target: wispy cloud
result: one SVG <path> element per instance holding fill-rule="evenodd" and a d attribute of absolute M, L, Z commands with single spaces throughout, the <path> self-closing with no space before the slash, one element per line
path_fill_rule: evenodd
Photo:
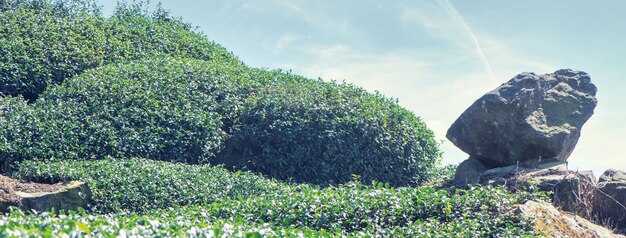
<path fill-rule="evenodd" d="M 294 42 L 302 38 L 300 37 L 302 36 L 295 34 L 284 34 L 276 41 L 275 50 L 277 52 L 282 50 L 289 45 Z"/>
<path fill-rule="evenodd" d="M 473 43 L 477 52 L 483 63 L 486 71 L 492 80 L 496 82 L 496 78 L 490 63 L 484 53 L 480 43 L 478 39 L 474 33 L 454 6 L 449 0 L 437 0 L 437 2 L 445 11 L 452 19 L 455 22 L 461 25 Z"/>
<path fill-rule="evenodd" d="M 446 162 L 451 163 L 459 162 L 467 156 L 446 140 L 445 134 L 449 126 L 473 101 L 521 71 L 531 71 L 548 72 L 554 70 L 550 65 L 538 62 L 509 47 L 504 43 L 484 32 L 480 32 L 480 43 L 477 32 L 473 31 L 449 2 L 445 1 L 438 4 L 424 1 L 419 3 L 419 7 L 405 7 L 397 18 L 407 25 L 406 30 L 430 34 L 449 46 L 448 48 L 410 49 L 401 49 L 382 53 L 371 49 L 359 48 L 345 44 L 317 45 L 308 46 L 295 44 L 291 47 L 297 49 L 312 60 L 304 64 L 294 64 L 290 62 L 275 65 L 275 67 L 292 69 L 296 72 L 312 78 L 343 80 L 363 87 L 370 91 L 377 91 L 398 98 L 401 105 L 411 110 L 424 119 L 440 141 L 444 141 L 442 148 L 446 154 Z M 491 60 L 496 63 L 497 70 L 493 70 L 487 55 L 491 55 Z"/>
<path fill-rule="evenodd" d="M 284 7 L 288 10 L 299 16 L 304 19 L 309 23 L 315 25 L 319 25 L 319 22 L 314 17 L 309 14 L 310 11 L 305 11 L 300 5 L 293 1 L 287 0 L 276 0 L 276 1 L 279 5 Z"/>
<path fill-rule="evenodd" d="M 328 14 L 327 12 L 319 11 L 319 6 L 325 4 L 321 4 L 315 1 L 306 1 L 284 0 L 267 0 L 266 5 L 277 8 L 282 10 L 294 20 L 302 20 L 311 26 L 316 28 L 329 30 L 336 34 L 347 35 L 358 33 L 351 31 L 350 23 L 341 15 Z"/>

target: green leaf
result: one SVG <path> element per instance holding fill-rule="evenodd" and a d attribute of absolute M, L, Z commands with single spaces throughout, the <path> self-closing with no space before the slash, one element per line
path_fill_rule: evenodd
<path fill-rule="evenodd" d="M 86 233 L 89 234 L 91 231 L 87 225 L 82 223 L 76 222 L 75 225 L 80 229 Z"/>

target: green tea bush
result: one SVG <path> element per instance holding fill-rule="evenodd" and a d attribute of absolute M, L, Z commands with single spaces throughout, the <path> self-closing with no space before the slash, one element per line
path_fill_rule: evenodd
<path fill-rule="evenodd" d="M 224 200 L 239 200 L 272 192 L 279 193 L 287 187 L 276 182 L 248 172 L 230 172 L 223 168 L 206 165 L 192 165 L 150 160 L 137 158 L 121 160 L 108 158 L 94 161 L 65 161 L 46 163 L 31 161 L 26 161 L 20 164 L 19 169 L 13 172 L 14 176 L 25 180 L 52 183 L 63 181 L 79 180 L 87 183 L 93 194 L 91 210 L 100 213 L 123 212 L 143 213 L 151 210 L 192 205 L 205 205 Z"/>
<path fill-rule="evenodd" d="M 454 178 L 458 164 L 448 164 L 446 165 L 442 165 L 436 166 L 430 170 L 430 179 L 425 183 L 432 185 L 441 186 L 446 187 Z"/>
<path fill-rule="evenodd" d="M 442 190 L 429 187 L 411 188 L 389 188 L 380 183 L 366 186 L 356 181 L 337 187 L 322 188 L 306 184 L 294 185 L 278 182 L 245 172 L 232 173 L 224 169 L 200 165 L 189 165 L 140 159 L 132 160 L 107 159 L 96 161 L 66 161 L 43 164 L 30 161 L 22 163 L 14 175 L 22 179 L 52 182 L 62 180 L 79 179 L 87 182 L 94 194 L 94 210 L 101 212 L 127 211 L 132 215 L 107 217 L 91 216 L 76 216 L 71 218 L 89 227 L 92 231 L 107 227 L 115 230 L 136 228 L 148 232 L 156 232 L 148 224 L 161 224 L 159 232 L 172 232 L 176 230 L 204 230 L 216 221 L 228 221 L 232 224 L 263 224 L 267 227 L 282 227 L 292 229 L 285 234 L 296 234 L 300 232 L 323 231 L 335 235 L 426 237 L 497 237 L 534 236 L 531 222 L 514 216 L 510 211 L 516 204 L 540 197 L 532 194 L 512 194 L 502 187 L 480 186 L 472 187 L 468 190 Z M 52 219 L 44 229 L 61 229 L 67 220 L 62 216 L 59 220 Z M 43 219 L 30 217 L 15 219 L 26 219 L 25 227 L 40 229 L 38 225 Z M 115 228 L 114 224 L 125 221 L 128 226 Z M 69 231 L 82 228 L 69 225 Z"/>
<path fill-rule="evenodd" d="M 0 233 L 12 237 L 54 237 L 59 236 L 80 237 L 84 236 L 97 237 L 118 237 L 122 236 L 141 237 L 292 237 L 439 237 L 443 238 L 450 237 L 539 237 L 537 233 L 532 230 L 532 225 L 524 221 L 520 222 L 508 217 L 495 216 L 491 222 L 487 216 L 477 219 L 463 219 L 444 221 L 433 219 L 428 219 L 411 223 L 404 226 L 395 226 L 383 229 L 372 226 L 362 230 L 350 232 L 341 230 L 318 230 L 304 226 L 285 226 L 263 222 L 251 222 L 243 218 L 215 218 L 209 215 L 206 208 L 195 206 L 154 211 L 149 215 L 120 214 L 100 215 L 87 214 L 83 212 L 64 212 L 29 214 L 16 210 L 5 216 L 0 216 Z"/>
<path fill-rule="evenodd" d="M 157 160 L 176 161 L 191 163 L 206 163 L 221 146 L 226 133 L 223 129 L 225 119 L 243 100 L 241 95 L 246 95 L 244 88 L 256 84 L 249 77 L 246 68 L 236 63 L 220 63 L 165 57 L 109 65 L 88 71 L 67 81 L 62 85 L 46 91 L 40 99 L 29 105 L 17 104 L 2 114 L 3 123 L 0 129 L 0 157 L 5 167 L 14 161 L 29 160 L 92 160 L 111 156 L 120 158 L 141 157 Z"/>
<path fill-rule="evenodd" d="M 170 17 L 167 12 L 161 9 L 149 13 L 142 4 L 120 4 L 112 17 L 108 18 L 103 17 L 95 3 L 89 0 L 2 0 L 0 4 L 0 94 L 13 96 L 21 95 L 30 101 L 34 100 L 50 85 L 55 85 L 88 69 L 120 61 L 152 57 L 160 54 L 226 62 L 240 62 L 237 58 L 222 47 L 208 40 L 201 34 L 197 33 L 187 24 L 178 19 Z"/>
<path fill-rule="evenodd" d="M 374 180 L 396 185 L 407 185 L 419 183 L 427 179 L 430 170 L 439 161 L 440 153 L 433 134 L 419 118 L 409 111 L 400 107 L 395 100 L 386 98 L 377 93 L 371 94 L 360 88 L 351 85 L 303 79 L 286 74 L 287 78 L 272 86 L 266 86 L 257 96 L 247 101 L 237 124 L 229 139 L 225 143 L 225 149 L 216 156 L 215 163 L 223 164 L 229 168 L 242 168 L 259 172 L 274 178 L 319 184 L 336 184 L 348 182 L 354 174 L 360 176 L 364 182 Z"/>
<path fill-rule="evenodd" d="M 236 237 L 249 238 L 272 237 L 335 237 L 343 235 L 303 228 L 274 226 L 266 223 L 251 223 L 241 219 L 234 220 L 230 219 L 209 219 L 203 214 L 201 209 L 189 211 L 165 210 L 154 216 L 146 216 L 115 214 L 105 215 L 93 215 L 82 212 L 61 212 L 33 214 L 28 214 L 16 209 L 6 216 L 0 216 L 0 234 L 9 237 L 193 237 Z"/>
<path fill-rule="evenodd" d="M 173 19 L 162 9 L 152 12 L 145 10 L 142 4 L 120 4 L 112 18 L 104 18 L 91 0 L 7 0 L 0 3 L 0 95 L 23 97 L 33 103 L 24 107 L 19 103 L 3 114 L 0 130 L 0 172 L 13 162 L 31 159 L 44 160 L 92 160 L 110 156 L 118 158 L 140 157 L 158 160 L 224 164 L 230 168 L 244 168 L 278 178 L 326 185 L 344 183 L 357 174 L 364 181 L 376 180 L 396 185 L 412 185 L 428 180 L 430 173 L 440 156 L 433 134 L 422 121 L 395 101 L 350 85 L 317 81 L 287 73 L 246 67 L 230 53 L 194 31 L 179 19 Z"/>
<path fill-rule="evenodd" d="M 530 231 L 532 226 L 530 221 L 520 219 L 509 212 L 514 205 L 535 197 L 521 196 L 509 193 L 503 187 L 474 187 L 468 190 L 458 190 L 448 191 L 425 187 L 421 188 L 386 188 L 382 186 L 364 186 L 357 182 L 343 186 L 321 189 L 309 186 L 296 186 L 295 189 L 253 197 L 243 201 L 237 200 L 227 200 L 209 205 L 208 213 L 218 218 L 235 217 L 245 218 L 251 222 L 269 222 L 276 225 L 303 227 L 336 232 L 344 231 L 349 232 L 398 231 L 405 235 L 410 233 L 412 237 L 443 232 L 465 234 L 461 237 L 499 237 L 503 234 L 522 234 Z"/>
<path fill-rule="evenodd" d="M 110 156 L 120 158 L 142 157 L 151 159 L 192 163 L 213 163 L 260 172 L 274 178 L 321 184 L 335 184 L 348 182 L 355 173 L 365 181 L 377 180 L 395 185 L 415 184 L 426 180 L 439 158 L 439 152 L 432 133 L 419 118 L 401 107 L 394 101 L 350 85 L 321 82 L 282 72 L 251 69 L 236 63 L 213 62 L 165 57 L 109 65 L 88 71 L 46 92 L 35 102 L 4 114 L 3 125 L 0 129 L 0 155 L 5 169 L 11 162 L 31 159 L 44 160 L 92 160 Z"/>

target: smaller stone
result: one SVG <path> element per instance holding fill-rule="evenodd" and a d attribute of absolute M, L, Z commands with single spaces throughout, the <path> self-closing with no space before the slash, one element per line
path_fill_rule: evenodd
<path fill-rule="evenodd" d="M 591 171 L 575 172 L 569 172 L 552 180 L 553 177 L 544 178 L 540 177 L 535 178 L 535 181 L 542 181 L 538 186 L 540 190 L 553 192 L 553 204 L 558 207 L 564 210 L 587 218 L 591 217 L 591 209 L 589 209 L 592 203 L 591 198 L 595 183 L 595 178 Z"/>
<path fill-rule="evenodd" d="M 566 211 L 575 213 L 584 217 L 591 217 L 591 212 L 592 196 L 596 179 L 591 171 L 576 172 L 568 170 L 565 162 L 560 161 L 543 163 L 538 162 L 522 163 L 525 166 L 517 165 L 498 167 L 489 169 L 477 159 L 470 158 L 459 165 L 453 182 L 454 186 L 462 188 L 467 187 L 468 184 L 497 185 L 503 185 L 513 191 L 529 189 L 532 184 L 538 191 L 551 192 L 555 207 L 559 207 Z"/>
<path fill-rule="evenodd" d="M 510 177 L 520 173 L 521 172 L 528 170 L 528 168 L 515 165 L 510 165 L 512 166 L 498 167 L 494 168 L 484 171 L 481 176 L 481 182 L 485 182 L 494 178 L 504 178 L 508 179 Z"/>
<path fill-rule="evenodd" d="M 471 157 L 461 163 L 457 168 L 455 173 L 455 177 L 453 181 L 453 185 L 460 188 L 465 187 L 469 184 L 474 184 L 479 183 L 479 180 L 482 173 L 487 170 L 487 167 L 478 160 Z"/>
<path fill-rule="evenodd" d="M 539 201 L 529 201 L 521 205 L 515 210 L 515 215 L 534 220 L 534 230 L 542 233 L 547 237 L 578 237 L 601 238 L 608 238 L 613 237 L 620 238 L 624 238 L 624 236 L 613 233 L 612 231 L 604 227 L 595 224 L 583 218 L 560 211 L 550 203 Z"/>
<path fill-rule="evenodd" d="M 626 173 L 625 173 L 622 171 L 610 169 L 606 171 L 600 176 L 598 183 L 606 182 L 617 182 L 626 183 Z"/>
<path fill-rule="evenodd" d="M 599 180 L 598 187 L 594 195 L 593 210 L 600 220 L 613 225 L 619 229 L 626 229 L 626 172 L 617 170 L 608 170 L 603 173 Z"/>
<path fill-rule="evenodd" d="M 64 185 L 60 190 L 52 192 L 47 192 L 31 193 L 16 191 L 15 193 L 18 197 L 17 201 L 0 201 L 0 210 L 6 212 L 10 206 L 16 206 L 25 211 L 30 211 L 45 212 L 49 211 L 53 208 L 56 210 L 76 210 L 80 207 L 83 208 L 87 208 L 91 200 L 92 194 L 86 183 L 76 181 L 72 181 Z"/>

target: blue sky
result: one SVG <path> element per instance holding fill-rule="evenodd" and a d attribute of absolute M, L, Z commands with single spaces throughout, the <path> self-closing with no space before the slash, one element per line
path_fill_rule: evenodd
<path fill-rule="evenodd" d="M 626 1 L 616 0 L 591 1 L 573 0 L 527 0 L 523 1 L 497 0 L 450 1 L 446 0 L 345 0 L 341 1 L 321 0 L 257 0 L 253 1 L 223 0 L 162 0 L 163 7 L 201 29 L 208 38 L 226 47 L 249 65 L 256 67 L 291 69 L 296 73 L 313 78 L 343 80 L 399 99 L 401 104 L 423 118 L 443 142 L 444 163 L 458 163 L 468 157 L 445 139 L 445 132 L 454 120 L 476 99 L 523 71 L 549 73 L 565 67 L 588 72 L 599 89 L 598 96 L 599 103 L 594 115 L 584 127 L 577 147 L 569 159 L 569 168 L 576 170 L 594 170 L 597 176 L 607 168 L 626 170 L 626 156 L 623 151 L 626 146 L 626 43 Z M 110 13 L 115 5 L 115 0 L 101 0 L 105 13 Z"/>

